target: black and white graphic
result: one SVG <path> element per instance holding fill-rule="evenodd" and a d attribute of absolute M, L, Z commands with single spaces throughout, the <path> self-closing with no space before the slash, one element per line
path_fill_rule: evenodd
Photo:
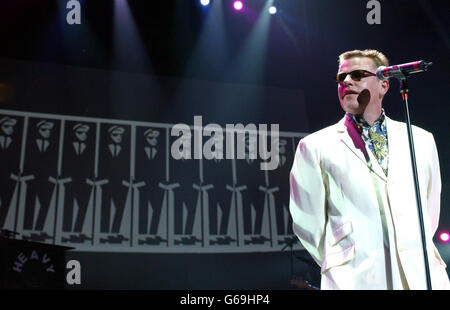
<path fill-rule="evenodd" d="M 127 125 L 118 125 L 105 123 L 100 125 L 100 133 L 98 167 L 99 197 L 100 203 L 95 205 L 96 213 L 95 221 L 97 229 L 94 241 L 95 244 L 129 244 L 131 236 L 130 231 L 131 223 L 130 223 L 132 188 L 131 171 L 130 167 L 135 164 L 131 159 L 130 153 L 131 147 L 131 126 Z"/>
<path fill-rule="evenodd" d="M 136 134 L 135 160 L 137 168 L 135 174 L 136 180 L 133 187 L 134 232 L 135 238 L 135 246 L 145 248 L 167 248 L 168 244 L 168 226 L 167 222 L 169 214 L 169 206 L 173 200 L 173 193 L 162 184 L 168 184 L 168 173 L 167 169 L 168 161 L 167 142 L 166 140 L 168 132 L 166 128 L 150 127 L 137 127 Z"/>
<path fill-rule="evenodd" d="M 173 237 L 169 241 L 169 245 L 175 247 L 184 247 L 199 248 L 204 247 L 205 240 L 203 238 L 202 215 L 204 200 L 204 196 L 209 194 L 201 179 L 200 161 L 193 159 L 194 149 L 194 142 L 188 147 L 184 147 L 185 143 L 177 150 L 181 155 L 181 159 L 170 161 L 169 166 L 169 179 L 171 183 L 164 186 L 176 186 L 174 190 L 174 198 L 170 218 L 173 219 Z M 169 140 L 171 145 L 178 137 L 171 137 Z M 192 131 L 194 136 L 197 131 Z M 182 139 L 188 139 L 184 135 Z"/>
<path fill-rule="evenodd" d="M 22 183 L 26 190 L 26 194 L 25 205 L 19 204 L 18 221 L 18 228 L 23 230 L 23 239 L 43 242 L 54 241 L 55 235 L 55 228 L 54 226 L 57 204 L 59 168 L 61 162 L 61 158 L 59 152 L 62 124 L 60 120 L 37 118 L 28 118 L 27 134 L 24 153 L 25 157 L 24 163 L 23 178 L 29 178 Z"/>
<path fill-rule="evenodd" d="M 237 222 L 238 210 L 235 202 L 233 189 L 236 184 L 233 175 L 234 160 L 223 159 L 224 149 L 215 148 L 213 154 L 213 160 L 201 160 L 200 164 L 202 169 L 201 174 L 202 180 L 205 185 L 203 185 L 204 201 L 203 199 L 204 221 L 205 232 L 209 237 L 206 241 L 211 248 L 227 248 L 237 246 L 238 238 Z M 215 144 L 216 148 L 222 144 Z M 214 135 L 212 139 L 217 139 Z"/>
<path fill-rule="evenodd" d="M 17 229 L 15 221 L 17 207 L 19 202 L 21 173 L 21 158 L 22 140 L 24 121 L 24 117 L 11 117 L 3 115 L 0 115 L 0 155 L 2 159 L 0 162 L 0 186 L 1 190 L 0 195 L 0 228 L 7 229 L 13 231 Z"/>
<path fill-rule="evenodd" d="M 196 253 L 278 251 L 294 236 L 289 211 L 289 174 L 298 142 L 305 133 L 279 133 L 279 166 L 274 170 L 261 170 L 260 142 L 266 137 L 270 148 L 270 137 L 247 133 L 243 135 L 233 132 L 235 151 L 240 143 L 245 147 L 244 158 L 226 158 L 225 146 L 221 143 L 223 136 L 213 134 L 203 142 L 210 142 L 212 155 L 195 158 L 195 154 L 202 154 L 203 143 L 195 143 L 194 136 L 200 133 L 190 125 L 192 136 L 171 136 L 172 124 L 150 123 L 0 110 L 0 153 L 2 157 L 0 179 L 0 228 L 18 232 L 19 239 L 70 246 L 83 251 L 105 251 L 171 253 Z M 174 144 L 179 138 L 192 141 Z"/>
<path fill-rule="evenodd" d="M 259 140 L 257 135 L 246 134 L 243 138 L 245 143 L 245 159 L 241 160 L 236 160 L 235 168 L 236 170 L 235 174 L 236 186 L 234 189 L 234 199 L 242 218 L 238 224 L 240 232 L 239 237 L 239 246 L 244 246 L 250 248 L 258 248 L 262 246 L 271 246 L 271 239 L 269 205 L 270 201 L 267 201 L 267 194 L 274 190 L 267 188 L 267 171 L 259 169 L 262 161 L 258 156 L 253 156 L 258 154 L 258 148 Z"/>
<path fill-rule="evenodd" d="M 276 228 L 272 230 L 274 236 L 273 241 L 277 246 L 280 245 L 284 246 L 288 242 L 290 241 L 293 235 L 292 225 L 292 221 L 289 210 L 289 186 L 283 186 L 283 182 L 289 182 L 286 178 L 289 174 L 293 163 L 296 146 L 299 140 L 297 140 L 293 137 L 281 137 L 279 140 L 279 154 L 280 158 L 278 168 L 272 171 L 268 171 L 268 186 L 277 189 L 267 192 L 267 198 L 270 205 L 271 211 L 274 216 L 271 217 L 271 227 Z"/>
<path fill-rule="evenodd" d="M 93 217 L 95 186 L 96 130 L 98 125 L 95 123 L 67 121 L 65 126 L 64 139 L 65 143 L 62 149 L 62 176 L 60 182 L 62 187 L 61 198 L 62 205 L 58 205 L 58 210 L 62 210 L 58 214 L 58 227 L 61 231 L 60 242 L 64 244 L 68 243 L 76 246 L 83 243 L 92 243 L 93 239 Z"/>

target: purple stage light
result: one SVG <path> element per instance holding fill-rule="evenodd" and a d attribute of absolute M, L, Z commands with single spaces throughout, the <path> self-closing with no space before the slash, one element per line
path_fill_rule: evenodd
<path fill-rule="evenodd" d="M 242 1 L 234 1 L 233 6 L 233 8 L 237 11 L 241 11 L 243 9 L 244 5 Z"/>
<path fill-rule="evenodd" d="M 444 232 L 440 234 L 440 240 L 444 242 L 448 242 L 450 240 L 450 236 L 449 233 L 445 232 Z"/>

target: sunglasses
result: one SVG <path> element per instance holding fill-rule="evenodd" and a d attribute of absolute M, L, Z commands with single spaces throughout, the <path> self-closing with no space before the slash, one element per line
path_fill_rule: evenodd
<path fill-rule="evenodd" d="M 342 83 L 346 78 L 349 74 L 354 81 L 359 81 L 364 77 L 372 76 L 376 76 L 377 75 L 373 73 L 365 70 L 359 69 L 360 70 L 355 70 L 350 72 L 340 73 L 336 75 L 336 78 L 335 78 L 338 83 Z"/>

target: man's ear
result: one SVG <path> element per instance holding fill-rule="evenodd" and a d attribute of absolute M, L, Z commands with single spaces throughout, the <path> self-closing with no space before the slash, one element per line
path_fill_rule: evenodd
<path fill-rule="evenodd" d="M 386 80 L 382 80 L 381 83 L 381 91 L 383 95 L 385 95 L 389 89 L 389 81 L 387 78 Z"/>

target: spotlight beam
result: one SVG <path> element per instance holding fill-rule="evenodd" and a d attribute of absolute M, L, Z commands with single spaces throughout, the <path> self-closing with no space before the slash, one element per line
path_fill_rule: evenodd
<path fill-rule="evenodd" d="M 270 15 L 261 12 L 244 46 L 239 54 L 235 67 L 236 72 L 236 76 L 244 78 L 245 80 L 260 81 L 264 78 L 267 46 L 267 41 L 270 22 Z M 272 5 L 274 0 L 267 0 L 262 12 L 267 12 L 268 8 Z"/>

